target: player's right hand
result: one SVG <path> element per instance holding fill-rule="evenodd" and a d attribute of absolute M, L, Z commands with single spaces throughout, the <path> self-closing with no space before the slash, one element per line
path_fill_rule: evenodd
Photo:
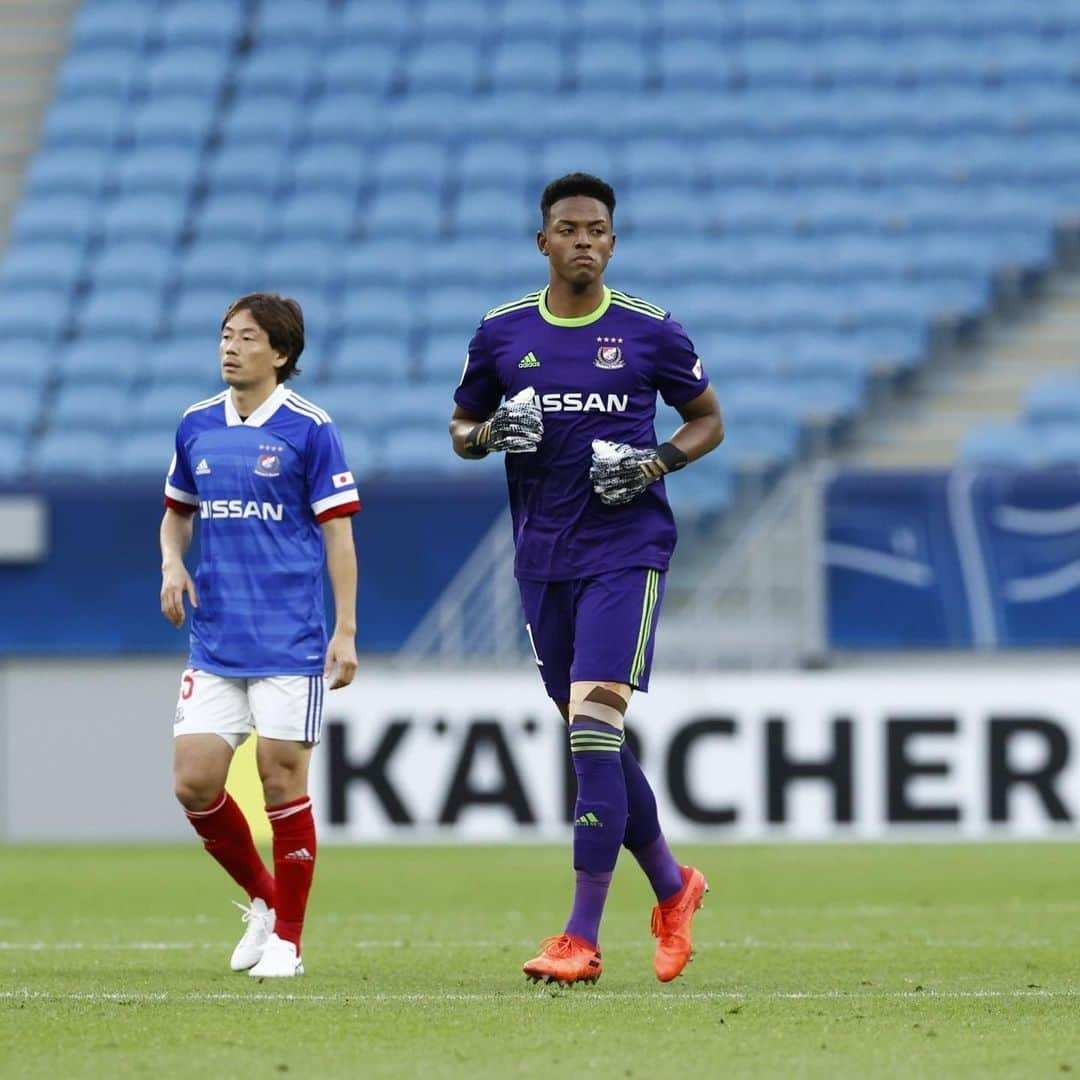
<path fill-rule="evenodd" d="M 162 585 L 160 597 L 161 611 L 165 618 L 177 628 L 182 627 L 185 617 L 183 598 L 186 593 L 192 608 L 198 607 L 198 603 L 195 584 L 183 563 L 179 565 L 167 565 L 162 568 Z"/>
<path fill-rule="evenodd" d="M 543 435 L 543 415 L 539 397 L 532 387 L 528 387 L 500 405 L 490 419 L 478 427 L 471 441 L 473 445 L 486 451 L 503 451 L 509 453 L 535 453 Z"/>

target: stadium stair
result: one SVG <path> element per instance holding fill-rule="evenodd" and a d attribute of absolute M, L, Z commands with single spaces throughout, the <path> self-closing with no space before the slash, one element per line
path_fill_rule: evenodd
<path fill-rule="evenodd" d="M 0 244 L 2 248 L 8 224 L 20 191 L 25 164 L 38 143 L 42 113 L 52 98 L 57 62 L 67 48 L 69 22 L 79 0 L 0 0 Z"/>

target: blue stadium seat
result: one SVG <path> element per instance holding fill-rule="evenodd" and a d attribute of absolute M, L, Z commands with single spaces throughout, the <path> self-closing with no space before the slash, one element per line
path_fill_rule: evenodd
<path fill-rule="evenodd" d="M 547 109 L 547 103 L 527 92 L 517 91 L 510 93 L 486 95 L 460 100 L 455 119 L 459 140 L 472 142 L 479 139 L 508 140 L 528 148 L 537 138 L 537 117 Z"/>
<path fill-rule="evenodd" d="M 319 142 L 311 144 L 290 159 L 291 182 L 301 191 L 328 191 L 354 195 L 366 178 L 369 156 L 366 150 L 350 142 Z"/>
<path fill-rule="evenodd" d="M 39 288 L 4 291 L 0 296 L 0 339 L 13 338 L 22 338 L 38 335 L 43 340 L 53 340 L 62 332 L 68 321 L 69 301 L 68 289 L 62 288 Z"/>
<path fill-rule="evenodd" d="M 201 45 L 215 46 L 222 41 L 235 41 L 243 31 L 246 20 L 246 3 L 242 0 L 177 0 L 164 13 L 155 27 L 157 35 L 165 47 L 172 49 L 182 46 Z"/>
<path fill-rule="evenodd" d="M 658 73 L 661 84 L 666 90 L 691 90 L 712 92 L 723 91 L 731 86 L 736 70 L 733 56 L 728 52 L 719 48 L 715 42 L 695 38 L 672 41 L 665 39 L 658 53 Z"/>
<path fill-rule="evenodd" d="M 132 396 L 129 405 L 130 428 L 134 431 L 159 431 L 170 428 L 175 431 L 185 410 L 191 405 L 214 396 L 225 388 L 214 377 L 214 371 L 208 366 L 206 377 L 170 384 L 156 384 Z M 160 467 L 164 472 L 172 452 L 172 446 L 168 444 L 167 455 Z"/>
<path fill-rule="evenodd" d="M 566 139 L 551 142 L 540 151 L 539 173 L 535 178 L 538 185 L 546 184 L 550 179 L 572 172 L 588 172 L 617 184 L 621 177 L 616 161 L 616 156 L 609 147 L 585 140 Z"/>
<path fill-rule="evenodd" d="M 154 98 L 216 99 L 224 83 L 231 60 L 225 41 L 214 45 L 191 46 L 171 49 L 158 53 L 146 63 L 141 80 L 147 94 Z M 197 72 L 198 78 L 192 77 Z"/>
<path fill-rule="evenodd" d="M 3 395 L 0 395 L 0 431 L 24 437 L 36 423 L 42 407 L 42 394 L 40 385 L 25 386 L 16 384 L 7 386 Z"/>
<path fill-rule="evenodd" d="M 298 99 L 302 97 L 315 71 L 317 55 L 305 37 L 292 41 L 281 41 L 264 45 L 248 53 L 243 62 L 235 67 L 232 73 L 235 93 L 241 101 L 253 99 L 265 94 Z"/>
<path fill-rule="evenodd" d="M 466 189 L 461 192 L 452 216 L 453 228 L 456 235 L 464 237 L 486 236 L 497 237 L 523 237 L 534 230 L 538 213 L 523 196 L 507 190 L 487 189 Z"/>
<path fill-rule="evenodd" d="M 483 314 L 493 306 L 490 290 L 482 286 L 453 284 L 445 284 L 429 288 L 422 310 L 424 321 L 430 333 L 434 334 L 455 333 L 462 343 L 466 345 Z"/>
<path fill-rule="evenodd" d="M 462 186 L 466 188 L 487 187 L 522 188 L 535 172 L 531 162 L 532 152 L 528 145 L 505 139 L 481 139 L 468 142 L 457 156 L 457 175 Z"/>
<path fill-rule="evenodd" d="M 170 304 L 162 313 L 162 319 L 169 327 L 173 336 L 194 338 L 200 336 L 216 335 L 227 307 L 237 297 L 232 290 L 214 286 L 206 286 L 197 288 L 193 286 L 181 293 L 178 299 L 170 297 Z"/>
<path fill-rule="evenodd" d="M 99 337 L 118 336 L 126 334 L 147 337 L 158 332 L 161 326 L 160 309 L 160 294 L 158 290 L 149 288 L 106 289 L 98 287 L 86 297 L 76 315 L 75 322 L 80 333 L 87 337 L 95 336 Z"/>
<path fill-rule="evenodd" d="M 392 238 L 373 240 L 348 246 L 343 258 L 342 269 L 347 286 L 388 285 L 405 286 L 413 285 L 421 276 L 423 263 L 428 253 L 443 250 L 444 244 L 422 245 L 408 239 Z"/>
<path fill-rule="evenodd" d="M 113 465 L 122 475 L 137 476 L 157 476 L 163 478 L 169 464 L 174 446 L 175 424 L 133 432 L 123 438 L 113 452 Z"/>
<path fill-rule="evenodd" d="M 503 42 L 515 41 L 526 44 L 547 38 L 552 30 L 551 10 L 537 4 L 531 0 L 506 0 L 497 10 L 495 25 L 497 39 Z"/>
<path fill-rule="evenodd" d="M 27 437 L 9 430 L 0 430 L 0 478 L 11 480 L 18 478 L 24 473 L 24 466 L 27 450 Z"/>
<path fill-rule="evenodd" d="M 50 108 L 45 118 L 43 130 L 43 143 L 51 147 L 67 147 L 84 146 L 107 148 L 114 144 L 125 117 L 125 105 L 112 97 L 97 96 L 57 100 Z"/>
<path fill-rule="evenodd" d="M 960 449 L 960 459 L 969 464 L 1032 467 L 1039 462 L 1042 438 L 1034 431 L 1016 423 L 983 424 L 970 432 L 965 436 Z"/>
<path fill-rule="evenodd" d="M 740 36 L 747 41 L 782 41 L 794 54 L 804 47 L 809 39 L 814 39 L 813 45 L 817 44 L 816 39 L 820 29 L 820 12 L 817 5 L 803 5 L 784 0 L 754 0 L 753 4 L 741 6 L 737 15 L 737 25 Z"/>
<path fill-rule="evenodd" d="M 622 47 L 628 44 L 641 48 L 644 42 L 644 36 L 652 24 L 650 6 L 641 0 L 583 0 L 578 4 L 574 4 L 568 15 L 567 28 L 570 33 L 579 36 L 582 41 L 593 40 L 603 42 L 603 48 L 595 51 L 599 55 L 612 47 Z"/>
<path fill-rule="evenodd" d="M 113 474 L 111 437 L 103 432 L 90 430 L 80 431 L 52 430 L 47 433 L 31 448 L 28 459 L 29 470 L 33 475 L 57 477 L 99 478 Z M 110 412 L 116 409 L 115 397 L 109 407 Z"/>
<path fill-rule="evenodd" d="M 254 31 L 255 40 L 260 44 L 286 44 L 301 43 L 312 46 L 319 45 L 331 37 L 330 32 L 334 22 L 331 5 L 324 0 L 310 0 L 302 5 L 283 3 L 262 4 L 257 10 Z"/>
<path fill-rule="evenodd" d="M 110 1 L 80 3 L 72 25 L 70 50 L 72 54 L 116 48 L 122 48 L 132 53 L 142 45 L 147 35 L 151 22 L 156 13 L 153 7 L 142 0 L 128 0 L 121 2 Z"/>
<path fill-rule="evenodd" d="M 215 107 L 212 101 L 199 97 L 149 99 L 132 116 L 131 129 L 135 142 L 141 146 L 173 145 L 178 146 L 203 146 L 211 133 L 215 116 Z"/>
<path fill-rule="evenodd" d="M 81 243 L 46 242 L 41 243 L 9 244 L 0 267 L 0 289 L 7 290 L 42 287 L 71 292 L 81 275 L 83 260 L 83 247 Z"/>
<path fill-rule="evenodd" d="M 376 139 L 380 145 L 388 141 L 433 140 L 457 140 L 461 138 L 460 115 L 471 99 L 447 91 L 416 92 L 387 103 L 376 112 L 380 121 Z"/>
<path fill-rule="evenodd" d="M 66 380 L 60 386 L 47 411 L 51 432 L 75 432 L 91 434 L 109 430 L 113 426 L 107 421 L 125 412 L 126 390 L 98 383 L 85 383 L 80 380 Z"/>
<path fill-rule="evenodd" d="M 510 91 L 527 90 L 534 94 L 551 93 L 557 91 L 564 81 L 564 51 L 554 44 L 542 39 L 528 41 L 509 41 L 498 47 L 488 69 L 492 87 L 495 93 L 500 94 Z"/>
<path fill-rule="evenodd" d="M 819 77 L 819 65 L 811 49 L 797 47 L 785 42 L 766 39 L 745 40 L 732 57 L 734 77 L 747 84 L 754 90 L 774 87 L 801 90 L 811 88 Z"/>
<path fill-rule="evenodd" d="M 1073 423 L 1080 427 L 1080 377 L 1059 377 L 1043 377 L 1028 388 L 1024 403 L 1024 417 L 1028 425 L 1038 427 Z"/>
<path fill-rule="evenodd" d="M 433 239 L 442 229 L 443 211 L 437 198 L 430 192 L 390 190 L 378 193 L 370 205 L 361 209 L 358 220 L 366 237 L 373 240 L 395 237 L 418 240 Z"/>
<path fill-rule="evenodd" d="M 65 58 L 59 70 L 56 87 L 57 98 L 72 100 L 80 98 L 98 96 L 123 100 L 128 97 L 135 83 L 137 70 L 136 53 L 129 48 L 109 48 L 77 52 Z"/>
<path fill-rule="evenodd" d="M 363 383 L 374 386 L 402 383 L 411 370 L 411 358 L 401 331 L 386 333 L 368 331 L 359 325 L 340 338 L 324 370 L 325 376 L 333 386 Z M 370 412 L 373 404 L 365 400 L 362 407 Z M 350 306 L 347 301 L 346 317 Z"/>
<path fill-rule="evenodd" d="M 724 404 L 725 428 L 725 455 L 741 471 L 759 473 L 781 468 L 796 458 L 801 451 L 801 432 L 790 403 L 779 400 L 775 386 L 754 390 L 748 389 L 738 395 L 731 395 Z"/>
<path fill-rule="evenodd" d="M 588 50 L 578 55 L 576 69 L 571 79 L 580 92 L 606 91 L 621 91 L 629 93 L 637 93 L 643 90 L 650 76 L 648 56 L 637 43 L 612 41 L 597 50 Z"/>
<path fill-rule="evenodd" d="M 421 383 L 404 386 L 388 386 L 382 389 L 378 397 L 378 408 L 369 410 L 369 429 L 374 433 L 390 434 L 394 429 L 421 428 L 438 435 L 442 442 L 444 453 L 454 454 L 446 430 L 446 423 L 453 406 L 449 392 L 443 386 Z M 389 455 L 387 460 L 394 462 L 393 456 Z"/>
<path fill-rule="evenodd" d="M 167 195 L 148 193 L 117 197 L 103 208 L 101 216 L 101 225 L 108 242 L 123 239 L 168 244 L 175 242 L 184 224 L 187 212 L 186 200 Z"/>
<path fill-rule="evenodd" d="M 141 369 L 155 388 L 179 386 L 183 387 L 183 393 L 190 393 L 193 384 L 197 384 L 196 394 L 203 398 L 213 391 L 214 382 L 218 375 L 218 356 L 216 346 L 217 327 L 211 316 L 201 335 L 175 338 L 169 341 L 157 343 L 153 349 L 147 350 L 147 362 Z"/>
<path fill-rule="evenodd" d="M 39 333 L 30 335 L 14 336 L 5 335 L 0 341 L 0 380 L 6 385 L 17 385 L 35 388 L 40 388 L 52 375 L 55 358 L 55 346 Z"/>
<path fill-rule="evenodd" d="M 111 153 L 102 147 L 58 147 L 40 150 L 31 160 L 24 179 L 23 196 L 64 195 L 96 196 L 101 189 L 107 169 L 112 159 Z"/>
<path fill-rule="evenodd" d="M 301 233 L 294 239 L 282 238 L 260 253 L 258 260 L 259 274 L 267 287 L 279 291 L 273 283 L 278 282 L 306 291 L 322 292 L 341 275 L 344 256 L 344 248 L 331 240 L 320 240 L 315 233 Z"/>
<path fill-rule="evenodd" d="M 277 188 L 282 178 L 288 156 L 284 147 L 275 142 L 260 145 L 223 143 L 219 146 L 216 154 L 204 168 L 208 191 L 214 195 L 256 193 L 260 198 L 272 194 Z"/>
<path fill-rule="evenodd" d="M 464 236 L 456 240 L 430 246 L 424 250 L 416 272 L 417 278 L 429 288 L 455 282 L 475 284 L 482 287 L 489 298 L 486 309 L 513 295 L 518 283 L 525 282 L 520 292 L 530 291 L 527 286 L 546 277 L 548 267 L 529 237 L 523 235 L 521 240 L 510 245 L 494 244 L 489 238 Z"/>
<path fill-rule="evenodd" d="M 357 44 L 341 43 L 326 57 L 320 61 L 320 73 L 328 94 L 361 93 L 368 96 L 368 100 L 380 98 L 390 90 L 399 67 L 397 50 L 371 41 Z"/>
<path fill-rule="evenodd" d="M 483 0 L 454 0 L 454 3 L 430 3 L 423 5 L 414 27 L 417 39 L 426 45 L 430 43 L 444 43 L 465 42 L 473 45 L 491 20 L 491 6 Z"/>
<path fill-rule="evenodd" d="M 374 173 L 376 184 L 381 189 L 413 189 L 440 193 L 444 186 L 447 167 L 447 156 L 445 147 L 442 143 L 431 141 L 404 141 L 389 144 L 375 164 Z"/>
<path fill-rule="evenodd" d="M 709 455 L 695 463 L 694 467 L 682 471 L 676 476 L 669 477 L 664 481 L 668 500 L 679 522 L 689 522 L 703 515 L 719 514 L 727 510 L 734 502 L 735 488 L 732 468 L 722 452 Z"/>
<path fill-rule="evenodd" d="M 257 274 L 253 258 L 255 248 L 253 240 L 246 243 L 243 238 L 223 239 L 216 238 L 212 232 L 206 239 L 194 242 L 181 256 L 178 268 L 179 276 L 185 290 L 200 287 L 214 287 L 237 295 L 249 291 L 255 286 Z"/>
<path fill-rule="evenodd" d="M 461 379 L 470 338 L 484 312 L 476 312 L 472 326 L 464 334 L 457 331 L 430 334 L 426 340 L 421 355 L 421 373 L 424 379 L 446 388 L 447 402 L 445 410 L 448 416 L 452 406 L 449 399 L 453 388 L 457 386 Z"/>
<path fill-rule="evenodd" d="M 651 186 L 661 186 L 673 191 L 693 186 L 699 177 L 696 156 L 698 146 L 677 138 L 661 136 L 644 136 L 625 146 L 624 154 L 624 173 L 627 186 L 632 193 Z M 621 198 L 623 193 L 620 189 L 617 193 Z"/>
<path fill-rule="evenodd" d="M 375 42 L 391 45 L 398 44 L 407 36 L 413 16 L 412 8 L 401 4 L 383 1 L 375 3 L 347 3 L 341 9 L 339 21 L 329 29 L 334 40 L 347 42 L 350 46 L 355 43 L 364 44 Z"/>
<path fill-rule="evenodd" d="M 302 119 L 303 128 L 309 142 L 326 141 L 351 142 L 362 146 L 371 145 L 382 130 L 383 119 L 378 108 L 373 106 L 371 97 L 366 92 L 337 92 L 329 91 L 305 110 Z"/>
<path fill-rule="evenodd" d="M 252 243 L 261 237 L 268 223 L 271 212 L 271 203 L 268 197 L 254 190 L 247 195 L 236 192 L 218 194 L 212 192 L 192 217 L 201 243 L 242 240 Z"/>
<path fill-rule="evenodd" d="M 97 287 L 117 288 L 145 286 L 149 288 L 161 288 L 172 275 L 175 268 L 173 253 L 169 247 L 147 242 L 121 240 L 107 245 L 98 252 L 89 267 L 89 275 Z"/>
<path fill-rule="evenodd" d="M 336 191 L 313 191 L 299 190 L 291 198 L 282 201 L 275 207 L 273 226 L 275 233 L 284 238 L 309 239 L 339 243 L 343 241 L 352 228 L 356 212 L 356 201 L 355 194 Z"/>
<path fill-rule="evenodd" d="M 224 140 L 235 144 L 260 145 L 274 143 L 284 145 L 289 143 L 295 132 L 300 118 L 301 104 L 298 98 L 265 96 L 258 98 L 236 98 L 221 122 L 221 133 Z"/>
<path fill-rule="evenodd" d="M 405 292 L 389 289 L 366 288 L 348 291 L 343 300 L 341 311 L 342 324 L 347 333 L 354 336 L 361 332 L 365 333 L 406 334 L 415 322 L 421 321 L 423 315 L 422 308 L 415 297 Z"/>
<path fill-rule="evenodd" d="M 170 147 L 145 147 L 133 150 L 119 160 L 115 176 L 118 188 L 125 195 L 147 192 L 168 194 L 184 200 L 193 187 L 200 171 L 201 162 L 199 148 L 192 146 L 174 146 Z"/>
<path fill-rule="evenodd" d="M 344 449 L 346 461 L 355 478 L 359 481 L 378 471 L 380 467 L 379 447 L 371 439 L 364 424 L 342 426 L 335 417 L 335 422 L 338 426 Z"/>
<path fill-rule="evenodd" d="M 406 71 L 406 80 L 411 92 L 449 91 L 457 94 L 466 95 L 472 91 L 476 83 L 480 68 L 478 47 L 474 41 L 449 42 L 441 41 L 424 42 L 409 58 Z"/>
<path fill-rule="evenodd" d="M 395 473 L 414 474 L 431 473 L 453 475 L 478 481 L 491 478 L 497 472 L 490 461 L 466 461 L 453 453 L 448 436 L 434 428 L 434 416 L 426 420 L 420 420 L 408 426 L 401 426 L 387 432 L 381 442 L 382 461 Z"/>

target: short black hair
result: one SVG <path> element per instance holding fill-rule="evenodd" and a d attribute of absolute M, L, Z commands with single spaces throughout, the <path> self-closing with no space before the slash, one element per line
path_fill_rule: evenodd
<path fill-rule="evenodd" d="M 582 196 L 593 198 L 601 202 L 607 207 L 610 217 L 613 221 L 616 199 L 614 191 L 610 184 L 590 173 L 574 172 L 553 180 L 545 187 L 540 202 L 543 224 L 547 224 L 549 211 L 556 202 L 569 197 Z"/>
<path fill-rule="evenodd" d="M 300 373 L 297 362 L 305 347 L 305 332 L 302 308 L 296 300 L 274 293 L 260 292 L 246 295 L 234 300 L 229 306 L 222 320 L 222 330 L 230 319 L 240 311 L 248 310 L 254 320 L 267 334 L 271 348 L 280 355 L 286 356 L 286 363 L 277 369 L 277 380 L 279 384 Z"/>

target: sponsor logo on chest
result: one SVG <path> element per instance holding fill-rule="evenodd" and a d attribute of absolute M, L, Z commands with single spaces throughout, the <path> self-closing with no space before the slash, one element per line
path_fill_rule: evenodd
<path fill-rule="evenodd" d="M 540 395 L 542 408 L 546 412 L 596 412 L 607 413 L 626 412 L 629 404 L 629 394 L 602 393 L 593 392 L 589 393 L 572 391 L 570 392 L 554 392 L 544 393 Z"/>
<path fill-rule="evenodd" d="M 200 519 L 241 519 L 256 518 L 263 521 L 274 521 L 281 522 L 283 518 L 283 504 L 239 499 L 214 499 L 199 502 Z"/>

